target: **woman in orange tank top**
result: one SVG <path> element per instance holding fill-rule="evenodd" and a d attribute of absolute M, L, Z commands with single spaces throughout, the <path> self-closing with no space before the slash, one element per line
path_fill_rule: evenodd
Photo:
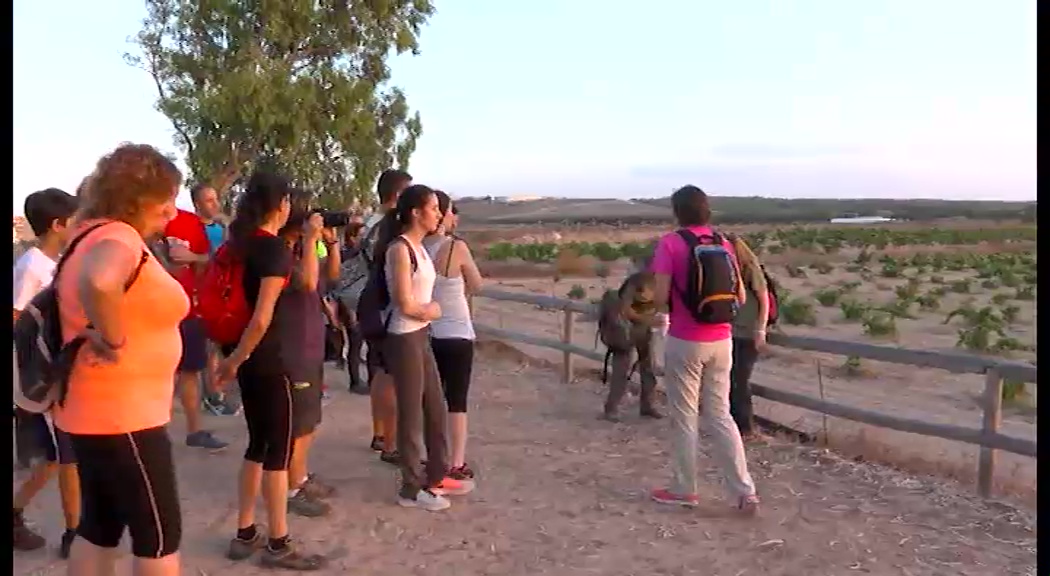
<path fill-rule="evenodd" d="M 174 372 L 182 351 L 178 325 L 188 312 L 189 304 L 184 291 L 151 254 L 143 240 L 161 232 L 175 213 L 174 201 L 183 177 L 175 165 L 152 146 L 127 144 L 104 156 L 97 165 L 74 235 L 86 234 L 55 279 L 64 341 L 87 335 L 87 345 L 80 350 L 72 371 L 64 404 L 55 408 L 54 420 L 58 428 L 69 434 L 79 464 L 83 509 L 77 536 L 70 555 L 69 575 L 112 573 L 118 545 L 126 528 L 130 532 L 135 574 L 180 574 L 178 551 L 181 538 L 181 517 L 171 445 L 167 431 L 172 405 Z"/>

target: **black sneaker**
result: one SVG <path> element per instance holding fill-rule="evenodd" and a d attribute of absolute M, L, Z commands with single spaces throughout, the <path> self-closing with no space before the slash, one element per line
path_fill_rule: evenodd
<path fill-rule="evenodd" d="M 316 518 L 326 516 L 331 512 L 331 506 L 327 503 L 312 496 L 304 490 L 299 489 L 296 494 L 288 499 L 288 512 L 309 518 Z"/>
<path fill-rule="evenodd" d="M 255 535 L 252 539 L 247 540 L 243 540 L 239 538 L 235 538 L 230 541 L 229 547 L 227 553 L 227 558 L 231 560 L 238 561 L 244 560 L 249 558 L 257 551 L 265 548 L 267 543 L 266 537 L 257 529 Z"/>
<path fill-rule="evenodd" d="M 382 452 L 384 449 L 384 438 L 380 436 L 373 436 L 371 442 L 370 447 L 372 451 L 378 452 Z"/>
<path fill-rule="evenodd" d="M 472 480 L 475 478 L 475 472 L 465 464 L 461 466 L 450 470 L 448 475 L 449 477 L 459 481 Z"/>
<path fill-rule="evenodd" d="M 61 538 L 59 552 L 60 558 L 64 560 L 69 558 L 72 545 L 76 537 L 76 530 L 67 528 Z"/>
<path fill-rule="evenodd" d="M 292 542 L 288 543 L 280 549 L 276 550 L 267 546 L 261 558 L 261 563 L 263 567 L 301 571 L 315 571 L 324 569 L 328 563 L 326 557 L 316 554 L 304 554 L 296 550 Z"/>
<path fill-rule="evenodd" d="M 401 461 L 400 455 L 398 451 L 394 450 L 389 452 L 385 451 L 381 452 L 380 456 L 380 460 L 386 463 L 394 465 L 399 465 Z"/>

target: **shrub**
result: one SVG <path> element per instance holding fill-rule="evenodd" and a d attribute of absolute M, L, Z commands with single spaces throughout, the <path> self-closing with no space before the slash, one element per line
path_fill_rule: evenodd
<path fill-rule="evenodd" d="M 567 297 L 574 300 L 580 300 L 586 297 L 586 290 L 582 285 L 578 284 L 574 284 L 567 293 Z"/>
<path fill-rule="evenodd" d="M 825 260 L 821 260 L 816 263 L 811 267 L 821 274 L 829 274 L 834 271 L 834 266 Z"/>
<path fill-rule="evenodd" d="M 838 290 L 827 288 L 826 289 L 820 290 L 814 293 L 814 297 L 822 306 L 831 307 L 836 305 L 841 294 Z"/>
<path fill-rule="evenodd" d="M 811 303 L 800 298 L 795 298 L 787 299 L 782 296 L 779 311 L 779 316 L 786 324 L 793 325 L 805 325 L 814 326 L 817 324 L 814 310 Z"/>
<path fill-rule="evenodd" d="M 863 321 L 864 333 L 869 336 L 877 338 L 890 337 L 894 337 L 898 334 L 894 316 L 890 313 L 873 311 L 868 313 Z"/>
<path fill-rule="evenodd" d="M 880 273 L 883 277 L 888 278 L 895 278 L 900 277 L 902 271 L 896 262 L 888 262 L 883 265 Z"/>
<path fill-rule="evenodd" d="M 934 311 L 940 308 L 940 300 L 938 295 L 931 292 L 927 294 L 920 296 L 916 299 L 921 309 L 927 311 Z"/>
<path fill-rule="evenodd" d="M 840 308 L 843 314 L 843 318 L 848 321 L 858 321 L 862 320 L 869 307 L 866 305 L 855 300 L 850 299 L 840 303 Z"/>
<path fill-rule="evenodd" d="M 954 281 L 950 285 L 950 291 L 958 293 L 969 293 L 971 285 L 971 280 L 967 279 L 963 279 Z"/>

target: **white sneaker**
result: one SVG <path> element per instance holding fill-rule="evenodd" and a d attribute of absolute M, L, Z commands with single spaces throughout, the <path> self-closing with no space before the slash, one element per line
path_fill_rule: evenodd
<path fill-rule="evenodd" d="M 416 494 L 414 498 L 399 497 L 398 503 L 403 507 L 415 508 L 419 508 L 432 512 L 445 510 L 451 506 L 451 502 L 447 499 L 428 490 L 419 490 Z"/>

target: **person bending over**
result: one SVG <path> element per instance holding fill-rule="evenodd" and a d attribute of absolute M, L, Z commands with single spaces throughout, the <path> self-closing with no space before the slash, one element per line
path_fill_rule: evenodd
<path fill-rule="evenodd" d="M 637 358 L 636 365 L 641 380 L 640 401 L 640 414 L 644 417 L 659 419 L 663 416 L 655 407 L 655 389 L 657 384 L 652 355 L 653 327 L 658 323 L 654 299 L 654 276 L 649 272 L 638 272 L 628 277 L 617 291 L 607 293 L 600 304 L 599 334 L 607 348 L 607 360 L 613 367 L 608 379 L 609 389 L 603 412 L 603 418 L 613 422 L 619 422 L 619 405 L 627 390 L 633 359 Z"/>

